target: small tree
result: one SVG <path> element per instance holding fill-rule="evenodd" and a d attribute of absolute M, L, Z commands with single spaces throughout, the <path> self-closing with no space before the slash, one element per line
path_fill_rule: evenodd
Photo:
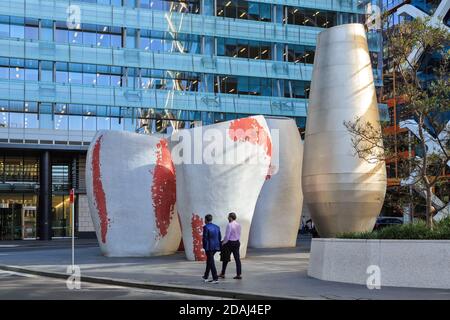
<path fill-rule="evenodd" d="M 448 182 L 442 174 L 450 160 L 450 125 L 443 115 L 450 110 L 449 60 L 450 56 L 449 51 L 445 51 L 450 42 L 449 31 L 444 28 L 432 26 L 429 20 L 416 19 L 412 21 L 402 22 L 389 32 L 386 45 L 392 56 L 393 71 L 399 76 L 396 98 L 400 96 L 403 98 L 402 113 L 407 114 L 411 121 L 410 125 L 415 125 L 415 137 L 397 135 L 385 130 L 386 124 L 381 124 L 381 130 L 376 126 L 359 118 L 344 123 L 352 136 L 352 144 L 357 155 L 361 158 L 371 161 L 375 160 L 388 162 L 397 161 L 399 176 L 409 179 L 403 180 L 406 184 L 412 186 L 425 196 L 427 226 L 433 229 L 433 215 L 445 207 L 433 208 L 432 191 L 434 187 L 438 186 L 442 188 L 448 186 Z M 421 52 L 422 58 L 437 53 L 441 55 L 440 65 L 430 66 L 432 78 L 424 80 L 419 73 L 422 60 L 412 61 L 410 54 L 414 52 Z M 419 151 L 418 157 L 411 152 L 400 153 L 398 147 L 402 145 L 409 146 L 409 150 Z M 376 147 L 384 147 L 384 153 L 372 154 Z M 409 201 L 415 201 L 409 193 L 404 196 Z"/>

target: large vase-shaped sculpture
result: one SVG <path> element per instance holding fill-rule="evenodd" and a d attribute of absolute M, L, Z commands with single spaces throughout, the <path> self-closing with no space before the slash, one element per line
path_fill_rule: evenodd
<path fill-rule="evenodd" d="M 271 132 L 273 149 L 270 175 L 266 180 L 259 196 L 251 228 L 249 242 L 250 247 L 260 248 L 295 247 L 299 228 L 302 210 L 303 198 L 301 186 L 302 163 L 303 157 L 303 144 L 295 121 L 289 118 L 264 117 Z"/>
<path fill-rule="evenodd" d="M 245 258 L 250 228 L 258 196 L 268 173 L 272 152 L 271 137 L 265 119 L 261 116 L 255 116 L 211 125 L 178 131 L 171 138 L 171 147 L 173 160 L 177 171 L 177 206 L 182 229 L 183 241 L 187 260 L 202 260 L 206 258 L 202 246 L 202 230 L 205 215 L 210 213 L 213 217 L 213 222 L 219 226 L 223 237 L 228 223 L 227 217 L 230 212 L 235 212 L 237 216 L 237 222 L 241 224 L 240 256 Z"/>
<path fill-rule="evenodd" d="M 165 138 L 118 131 L 100 131 L 93 140 L 88 151 L 86 167 L 86 185 L 91 215 L 102 253 L 107 256 L 123 257 L 164 255 L 174 253 L 180 244 L 181 232 L 178 217 L 176 213 L 176 185 L 175 172 L 167 142 Z"/>
<path fill-rule="evenodd" d="M 328 29 L 319 34 L 314 64 L 306 128 L 302 183 L 304 200 L 307 204 L 318 232 L 323 237 L 332 237 L 341 232 L 367 231 L 372 229 L 383 203 L 386 189 L 386 174 L 384 162 L 375 160 L 370 162 L 358 157 L 352 145 L 351 137 L 343 121 L 353 121 L 357 118 L 361 118 L 362 123 L 370 122 L 374 128 L 379 128 L 379 114 L 365 30 L 362 24 L 347 24 Z M 374 154 L 381 154 L 383 150 L 373 149 Z"/>

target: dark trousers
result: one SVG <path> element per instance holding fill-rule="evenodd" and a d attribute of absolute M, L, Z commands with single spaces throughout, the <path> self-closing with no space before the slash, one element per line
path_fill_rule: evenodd
<path fill-rule="evenodd" d="M 228 241 L 224 246 L 224 250 L 229 250 L 230 253 L 232 253 L 236 264 L 236 272 L 239 277 L 242 273 L 241 264 L 239 250 L 240 246 L 240 242 L 238 241 Z M 228 263 L 230 260 L 226 258 L 223 259 L 222 270 L 221 274 L 225 275 L 225 273 Z"/>
<path fill-rule="evenodd" d="M 210 270 L 214 281 L 215 280 L 218 280 L 218 277 L 214 259 L 214 254 L 215 256 L 216 251 L 206 251 L 207 260 L 206 261 L 206 268 L 204 276 L 204 277 L 206 280 L 209 276 Z"/>

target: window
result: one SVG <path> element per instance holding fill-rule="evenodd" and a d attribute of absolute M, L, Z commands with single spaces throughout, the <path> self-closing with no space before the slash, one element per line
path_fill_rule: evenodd
<path fill-rule="evenodd" d="M 260 21 L 271 21 L 271 4 L 266 4 L 254 2 L 239 0 L 217 0 L 217 16 L 221 16 L 230 18 L 243 19 L 253 20 Z"/>
<path fill-rule="evenodd" d="M 239 16 L 239 18 L 245 18 L 245 15 L 248 10 L 248 19 L 251 20 L 259 20 L 259 12 L 260 4 L 258 3 L 249 3 L 248 7 L 246 8 L 243 6 L 237 9 L 240 11 L 238 12 Z M 243 3 L 243 1 L 240 1 L 240 3 Z M 243 13 L 240 12 L 243 11 Z"/>
<path fill-rule="evenodd" d="M 96 25 L 88 24 L 83 24 L 83 30 L 82 34 L 83 40 L 83 44 L 89 46 L 97 46 L 97 36 L 96 31 L 97 27 Z"/>
<path fill-rule="evenodd" d="M 68 200 L 68 195 L 58 195 L 52 194 L 52 225 L 53 237 L 66 237 L 71 236 L 71 224 L 70 203 L 66 200 Z M 57 168 L 58 166 L 53 165 L 52 172 L 52 180 L 58 181 L 59 177 L 55 176 L 55 170 L 62 171 L 62 169 Z M 61 171 L 61 174 L 68 175 L 68 165 L 67 168 L 63 174 Z M 53 187 L 59 187 L 58 185 Z"/>
<path fill-rule="evenodd" d="M 67 104 L 63 104 L 59 103 L 57 105 L 56 103 L 54 110 L 55 114 L 67 114 L 68 112 L 68 108 Z"/>
<path fill-rule="evenodd" d="M 54 40 L 53 33 L 53 21 L 49 20 L 41 20 L 40 39 L 40 40 L 47 41 L 52 41 Z"/>
<path fill-rule="evenodd" d="M 1 110 L 0 117 L 0 128 L 7 128 L 9 123 L 9 113 L 2 111 Z"/>
<path fill-rule="evenodd" d="M 129 7 L 130 8 L 134 8 L 135 6 L 135 0 L 123 0 L 123 6 Z"/>
<path fill-rule="evenodd" d="M 237 86 L 237 93 L 242 94 L 247 94 L 249 91 L 249 78 L 247 77 L 238 77 Z"/>
<path fill-rule="evenodd" d="M 269 4 L 260 3 L 259 5 L 260 7 L 260 20 L 263 21 L 267 21 L 267 22 L 272 20 L 271 5 Z"/>
<path fill-rule="evenodd" d="M 10 123 L 9 127 L 12 128 L 23 128 L 24 126 L 24 114 L 22 113 L 11 112 L 10 115 Z"/>
<path fill-rule="evenodd" d="M 40 75 L 41 77 L 40 81 L 47 82 L 53 82 L 53 62 L 47 61 L 41 61 L 40 64 L 41 71 Z M 62 83 L 67 83 L 67 71 L 63 72 L 65 76 L 62 76 L 61 71 L 57 71 L 56 74 L 57 82 Z M 57 67 L 60 64 L 57 68 L 61 69 L 61 64 L 62 63 L 57 63 Z M 67 64 L 65 63 L 64 63 L 66 71 L 67 69 Z"/>
<path fill-rule="evenodd" d="M 271 59 L 271 44 L 266 42 L 251 41 L 234 39 L 229 39 L 218 38 L 218 55 L 221 56 L 237 57 L 242 58 L 260 59 L 269 60 Z"/>
<path fill-rule="evenodd" d="M 56 62 L 56 82 L 61 83 L 68 83 L 68 82 L 76 84 L 81 83 L 81 82 L 78 76 L 77 78 L 78 73 L 74 75 L 71 75 L 68 71 L 68 63 Z M 72 82 L 72 78 L 74 79 Z"/>
<path fill-rule="evenodd" d="M 111 45 L 113 48 L 118 48 L 122 47 L 122 29 L 118 27 L 112 27 L 111 29 L 111 33 L 110 37 Z"/>
<path fill-rule="evenodd" d="M 97 85 L 109 86 L 110 84 L 110 67 L 108 66 L 97 65 L 96 82 Z"/>
<path fill-rule="evenodd" d="M 151 38 L 151 31 L 149 30 L 141 30 L 140 45 L 140 49 L 147 50 L 149 50 L 152 39 Z"/>
<path fill-rule="evenodd" d="M 69 63 L 69 77 L 68 82 L 72 84 L 82 84 L 83 82 L 83 73 L 82 75 L 83 65 L 81 64 Z"/>
<path fill-rule="evenodd" d="M 24 18 L 12 17 L 10 19 L 10 37 L 15 38 L 25 39 L 25 31 L 24 22 Z"/>
<path fill-rule="evenodd" d="M 109 33 L 109 28 L 106 26 L 98 26 L 97 29 L 97 36 L 96 45 L 102 47 L 110 47 L 111 45 L 111 37 Z"/>
<path fill-rule="evenodd" d="M 55 115 L 55 130 L 68 130 L 68 116 L 63 114 L 58 114 L 60 115 Z"/>
<path fill-rule="evenodd" d="M 81 105 L 70 104 L 68 107 L 69 109 L 68 113 L 70 114 L 68 118 L 69 124 L 69 129 L 72 130 L 79 130 L 81 131 L 83 129 L 82 122 L 83 106 Z"/>
<path fill-rule="evenodd" d="M 306 98 L 306 89 L 308 84 L 306 82 L 300 81 L 296 81 L 293 80 L 289 81 L 285 81 L 285 85 L 284 94 L 285 97 L 302 98 Z"/>
<path fill-rule="evenodd" d="M 261 79 L 261 90 L 260 88 L 261 95 L 266 96 L 272 96 L 272 79 Z"/>
<path fill-rule="evenodd" d="M 22 59 L 10 59 L 10 79 L 13 80 L 24 80 L 24 60 Z"/>
<path fill-rule="evenodd" d="M 111 130 L 123 130 L 123 119 L 116 117 L 112 117 L 111 120 Z"/>
<path fill-rule="evenodd" d="M 96 117 L 94 116 L 83 116 L 83 130 L 86 131 L 96 131 Z"/>
<path fill-rule="evenodd" d="M 36 60 L 26 60 L 25 63 L 25 80 L 34 81 L 38 81 L 38 61 Z"/>
<path fill-rule="evenodd" d="M 134 116 L 134 108 L 128 107 L 124 107 L 126 108 L 121 108 L 121 114 L 123 118 L 124 125 L 124 129 L 128 131 L 134 131 L 135 129 L 135 122 L 133 118 Z"/>
<path fill-rule="evenodd" d="M 308 9 L 292 7 L 288 7 L 287 16 L 287 23 L 297 25 L 303 25 L 315 27 L 328 28 L 337 25 L 337 20 L 335 12 L 326 11 L 322 11 L 315 9 Z"/>
<path fill-rule="evenodd" d="M 137 69 L 135 68 L 127 68 L 127 87 L 131 88 L 135 88 L 135 84 L 137 84 L 138 85 L 136 81 Z"/>
<path fill-rule="evenodd" d="M 94 131 L 96 130 L 96 106 L 87 105 L 83 105 L 83 130 Z"/>
<path fill-rule="evenodd" d="M 0 79 L 9 79 L 9 59 L 7 58 L 0 58 Z"/>
<path fill-rule="evenodd" d="M 122 77 L 122 67 L 115 67 L 111 66 L 110 69 L 111 70 L 110 83 L 113 87 L 114 86 L 120 87 L 122 83 L 121 79 Z"/>
<path fill-rule="evenodd" d="M 25 115 L 24 126 L 26 128 L 36 129 L 39 128 L 38 117 L 38 110 L 37 103 L 35 102 L 26 102 L 24 106 Z"/>
<path fill-rule="evenodd" d="M 6 38 L 10 36 L 10 30 L 9 17 L 7 16 L 0 16 L 0 37 L 6 37 Z"/>
<path fill-rule="evenodd" d="M 83 84 L 90 85 L 96 85 L 97 83 L 96 69 L 96 65 L 83 64 L 83 75 L 82 73 L 83 78 Z"/>
<path fill-rule="evenodd" d="M 136 48 L 137 38 L 137 34 L 136 29 L 131 28 L 127 28 L 126 31 L 126 48 Z"/>
<path fill-rule="evenodd" d="M 4 164 L 5 174 L 5 181 L 22 181 L 23 175 L 23 157 L 21 156 L 5 156 Z"/>
<path fill-rule="evenodd" d="M 314 62 L 315 48 L 313 47 L 298 45 L 288 45 L 287 61 L 298 63 L 311 64 Z"/>
<path fill-rule="evenodd" d="M 83 105 L 83 115 L 92 116 L 98 115 L 97 114 L 97 107 L 92 105 Z"/>
<path fill-rule="evenodd" d="M 48 103 L 41 103 L 39 106 L 39 125 L 41 129 L 52 129 L 54 128 L 53 123 L 53 108 L 52 104 Z"/>
<path fill-rule="evenodd" d="M 109 130 L 110 128 L 110 117 L 97 117 L 97 130 Z"/>
<path fill-rule="evenodd" d="M 82 37 L 82 32 L 78 30 L 69 30 L 68 33 L 68 40 L 70 44 L 82 44 L 83 36 Z"/>
<path fill-rule="evenodd" d="M 37 19 L 26 18 L 25 23 L 25 39 L 30 40 L 38 40 L 39 38 L 39 23 Z"/>
<path fill-rule="evenodd" d="M 83 127 L 82 126 L 82 116 L 70 115 L 68 117 L 69 126 L 69 130 L 77 130 L 81 131 Z"/>
<path fill-rule="evenodd" d="M 65 22 L 56 22 L 55 38 L 55 42 L 59 44 L 67 44 L 69 41 L 69 33 L 67 29 L 66 30 L 67 27 Z"/>

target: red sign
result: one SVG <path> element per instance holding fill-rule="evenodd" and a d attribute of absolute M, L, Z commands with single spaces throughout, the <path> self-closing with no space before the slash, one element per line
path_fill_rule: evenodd
<path fill-rule="evenodd" d="M 74 189 L 71 189 L 70 192 L 70 203 L 74 203 Z"/>

